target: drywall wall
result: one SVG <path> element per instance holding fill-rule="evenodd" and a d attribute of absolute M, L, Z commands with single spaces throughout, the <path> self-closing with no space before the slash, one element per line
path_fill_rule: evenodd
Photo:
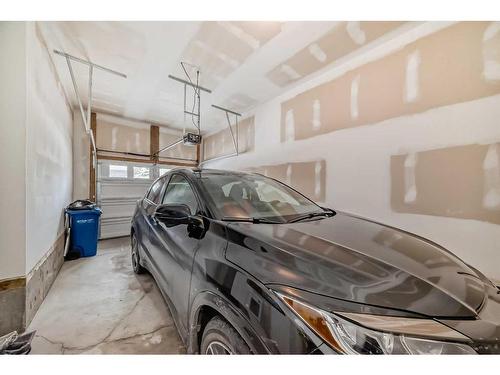
<path fill-rule="evenodd" d="M 254 117 L 252 116 L 238 121 L 238 125 L 237 127 L 234 119 L 230 117 L 232 124 L 230 129 L 226 119 L 226 128 L 204 138 L 203 147 L 204 160 L 212 159 L 218 157 L 235 153 L 237 147 L 239 152 L 251 152 L 254 148 L 255 133 Z M 235 145 L 236 140 L 237 140 L 237 144 Z"/>
<path fill-rule="evenodd" d="M 134 121 L 122 119 L 112 116 L 99 114 L 97 117 L 97 128 L 96 145 L 99 150 L 105 150 L 149 155 L 150 150 L 150 124 Z"/>
<path fill-rule="evenodd" d="M 26 73 L 25 24 L 21 22 L 0 22 L 0 44 L 2 48 L 2 57 L 0 61 L 0 178 L 0 192 L 2 199 L 0 214 L 0 280 L 21 276 L 25 276 L 25 203 L 25 115 L 26 93 Z"/>
<path fill-rule="evenodd" d="M 26 116 L 26 272 L 29 273 L 51 248 L 64 230 L 64 208 L 71 202 L 73 174 L 72 167 L 72 113 L 45 44 L 36 22 L 26 22 L 27 77 Z"/>
<path fill-rule="evenodd" d="M 341 65 L 334 64 L 328 71 L 255 108 L 249 115 L 255 115 L 255 149 L 236 157 L 206 163 L 206 167 L 261 171 L 281 179 L 304 191 L 320 203 L 377 220 L 424 236 L 444 246 L 489 276 L 500 279 L 500 204 L 499 195 L 500 163 L 498 159 L 500 104 L 500 42 L 499 23 L 475 22 L 446 25 L 431 23 L 420 38 L 413 33 L 378 46 L 375 52 L 367 50 Z"/>
<path fill-rule="evenodd" d="M 146 122 L 103 113 L 96 113 L 96 144 L 100 156 L 133 158 L 149 163 L 151 124 Z M 89 138 L 85 130 L 79 109 L 74 109 L 73 114 L 73 191 L 72 195 L 73 199 L 89 199 L 89 172 L 90 162 L 89 158 L 90 146 Z M 160 161 L 175 161 L 176 158 L 196 160 L 196 147 L 179 144 L 159 154 Z M 158 140 L 160 149 L 182 138 L 182 131 L 178 129 L 172 129 L 163 125 L 157 125 L 159 129 Z"/>
<path fill-rule="evenodd" d="M 177 158 L 191 160 L 196 160 L 196 147 L 192 146 L 187 146 L 182 143 L 180 143 L 159 153 L 160 160 L 168 160 L 168 158 Z M 168 129 L 164 127 L 160 127 L 159 132 L 159 150 L 178 141 L 182 138 L 182 131 L 172 130 L 174 129 Z"/>
<path fill-rule="evenodd" d="M 89 199 L 90 165 L 89 155 L 90 149 L 90 140 L 88 134 L 86 133 L 82 118 L 79 110 L 77 109 L 73 111 L 73 187 L 72 200 Z"/>
<path fill-rule="evenodd" d="M 151 124 L 146 122 L 119 117 L 111 115 L 97 113 L 97 128 L 96 143 L 97 147 L 100 152 L 105 150 L 114 152 L 102 153 L 104 155 L 109 155 L 137 157 L 150 154 L 150 132 Z M 159 153 L 160 159 L 177 158 L 195 159 L 196 155 L 195 148 L 181 144 Z M 182 136 L 182 131 L 177 129 L 173 129 L 163 126 L 159 126 L 159 149 L 160 149 L 179 140 Z M 131 155 L 125 155 L 119 153 L 131 153 Z"/>
<path fill-rule="evenodd" d="M 500 57 L 494 54 L 492 45 L 484 43 L 483 39 L 490 26 L 487 22 L 462 22 L 409 44 L 395 53 L 352 70 L 333 80 L 306 91 L 282 103 L 281 129 L 282 133 L 282 140 L 306 138 L 340 129 L 372 123 L 407 114 L 423 112 L 428 109 L 500 93 L 500 81 L 485 75 L 489 63 L 483 56 L 483 49 L 490 51 L 492 62 L 500 65 Z"/>
<path fill-rule="evenodd" d="M 500 160 L 500 142 L 488 144 L 469 144 L 442 148 L 391 156 L 391 207 L 397 212 L 460 218 L 477 220 L 500 225 L 500 176 L 499 172 Z"/>
<path fill-rule="evenodd" d="M 57 274 L 63 261 L 62 253 L 64 237 L 64 207 L 70 202 L 72 189 L 72 116 L 70 107 L 50 58 L 44 41 L 35 22 L 0 23 L 0 44 L 6 57 L 0 61 L 0 113 L 2 125 L 0 129 L 0 172 L 3 180 L 0 185 L 3 201 L 0 216 L 0 280 L 4 283 L 1 291 L 2 309 L 0 335 L 15 330 L 22 331 L 29 322 L 45 297 Z M 9 283 L 3 279 L 14 279 Z"/>

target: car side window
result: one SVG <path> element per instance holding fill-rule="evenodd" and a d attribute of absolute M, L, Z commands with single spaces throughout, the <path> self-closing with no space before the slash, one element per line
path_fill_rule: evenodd
<path fill-rule="evenodd" d="M 157 204 L 158 204 L 160 200 L 160 196 L 162 189 L 163 184 L 165 179 L 161 179 L 159 180 L 153 184 L 148 193 L 147 198 L 149 200 Z"/>
<path fill-rule="evenodd" d="M 195 214 L 198 209 L 198 204 L 194 193 L 188 181 L 181 175 L 175 174 L 171 178 L 164 196 L 163 199 L 162 204 L 185 204 L 189 207 L 191 214 Z"/>

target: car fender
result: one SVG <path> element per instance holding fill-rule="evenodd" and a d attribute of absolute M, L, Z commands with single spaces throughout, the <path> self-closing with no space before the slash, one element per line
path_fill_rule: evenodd
<path fill-rule="evenodd" d="M 211 291 L 202 291 L 194 298 L 189 319 L 190 325 L 188 336 L 188 353 L 199 353 L 198 333 L 201 328 L 200 321 L 200 313 L 203 307 L 210 307 L 218 312 L 219 315 L 232 325 L 232 326 L 244 340 L 250 348 L 251 352 L 257 354 L 269 353 L 270 351 L 252 327 L 250 323 L 228 299 Z"/>

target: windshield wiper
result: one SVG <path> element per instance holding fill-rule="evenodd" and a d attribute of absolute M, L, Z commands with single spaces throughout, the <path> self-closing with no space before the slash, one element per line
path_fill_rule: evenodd
<path fill-rule="evenodd" d="M 283 224 L 283 222 L 276 221 L 265 218 L 247 217 L 224 217 L 223 216 L 222 221 L 243 222 L 248 222 L 256 224 L 264 223 L 269 224 Z"/>
<path fill-rule="evenodd" d="M 330 217 L 335 215 L 335 213 L 332 209 L 327 211 L 319 212 L 315 212 L 302 215 L 299 216 L 286 222 L 288 223 L 292 223 L 301 221 L 307 219 L 323 216 Z"/>

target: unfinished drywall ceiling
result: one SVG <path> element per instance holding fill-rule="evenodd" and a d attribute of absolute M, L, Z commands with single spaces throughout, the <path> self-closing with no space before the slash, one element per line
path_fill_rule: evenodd
<path fill-rule="evenodd" d="M 183 85 L 168 78 L 169 74 L 185 78 L 179 62 L 183 61 L 201 68 L 201 84 L 212 90 L 212 94 L 202 93 L 202 127 L 204 132 L 212 133 L 226 126 L 224 114 L 209 105 L 216 104 L 244 113 L 261 103 L 281 93 L 286 89 L 330 65 L 337 63 L 338 59 L 348 59 L 350 55 L 358 50 L 375 46 L 378 40 L 407 31 L 419 23 L 403 23 L 369 22 L 349 23 L 332 21 L 326 22 L 244 22 L 240 21 L 204 22 L 185 21 L 181 22 L 40 22 L 39 26 L 50 51 L 57 49 L 127 74 L 127 80 L 95 69 L 93 83 L 94 107 L 97 111 L 178 128 L 193 128 L 191 118 L 184 119 L 183 108 Z M 65 89 L 74 106 L 78 105 L 65 58 L 53 54 L 52 58 Z M 82 101 L 86 106 L 88 89 L 88 67 L 77 63 L 72 63 Z M 298 56 L 304 65 L 297 77 L 290 77 L 290 71 L 283 70 L 283 66 L 293 65 Z M 193 66 L 187 66 L 187 70 L 195 76 Z M 188 99 L 192 101 L 193 91 L 188 89 Z M 311 59 L 319 64 L 307 63 Z M 288 79 L 281 77 L 286 72 Z M 188 107 L 193 105 L 188 100 Z"/>

